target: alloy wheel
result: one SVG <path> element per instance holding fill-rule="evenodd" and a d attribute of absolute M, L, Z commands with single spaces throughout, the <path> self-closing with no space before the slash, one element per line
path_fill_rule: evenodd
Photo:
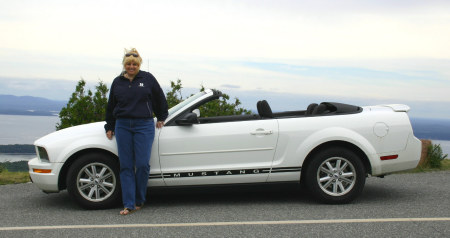
<path fill-rule="evenodd" d="M 357 179 L 356 172 L 355 168 L 351 162 L 344 158 L 340 157 L 333 157 L 324 161 L 319 167 L 317 171 L 317 181 L 322 191 L 329 195 L 334 196 L 341 196 L 346 194 L 351 191 L 355 184 Z"/>
<path fill-rule="evenodd" d="M 79 172 L 77 178 L 77 188 L 80 194 L 86 199 L 93 202 L 98 202 L 103 201 L 109 197 L 113 194 L 116 188 L 116 184 L 117 180 L 115 175 L 112 169 L 108 166 L 102 163 L 90 163 L 83 167 Z"/>

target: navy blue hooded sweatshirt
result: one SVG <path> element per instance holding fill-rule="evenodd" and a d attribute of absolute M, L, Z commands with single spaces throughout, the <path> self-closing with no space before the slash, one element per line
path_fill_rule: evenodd
<path fill-rule="evenodd" d="M 114 131 L 116 119 L 121 118 L 153 118 L 153 111 L 155 114 L 158 121 L 165 121 L 168 115 L 168 105 L 164 94 L 159 84 L 156 79 L 150 72 L 140 71 L 131 82 L 123 76 L 123 74 L 115 78 L 111 86 L 105 119 L 106 123 L 104 127 L 106 131 Z"/>

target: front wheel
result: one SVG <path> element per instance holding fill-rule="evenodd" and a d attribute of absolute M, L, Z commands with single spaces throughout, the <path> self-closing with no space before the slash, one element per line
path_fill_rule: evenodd
<path fill-rule="evenodd" d="M 335 147 L 321 151 L 314 155 L 311 162 L 306 169 L 305 174 L 306 185 L 305 184 L 314 197 L 325 203 L 336 204 L 347 203 L 353 200 L 362 192 L 365 182 L 365 170 L 361 160 L 355 153 L 350 150 L 343 148 Z"/>
<path fill-rule="evenodd" d="M 67 178 L 67 190 L 71 197 L 81 206 L 88 209 L 101 209 L 111 207 L 115 205 L 119 202 L 120 198 L 119 163 L 117 159 L 102 153 L 90 153 L 81 156 L 70 167 Z"/>

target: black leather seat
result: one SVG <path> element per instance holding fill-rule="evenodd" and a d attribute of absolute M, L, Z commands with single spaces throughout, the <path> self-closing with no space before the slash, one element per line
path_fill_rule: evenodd
<path fill-rule="evenodd" d="M 257 102 L 257 107 L 258 113 L 261 118 L 273 118 L 273 114 L 271 109 L 267 101 L 266 100 L 262 100 Z"/>
<path fill-rule="evenodd" d="M 313 113 L 312 111 L 312 115 L 316 115 L 325 114 L 330 112 L 328 105 L 325 103 L 321 103 L 321 104 L 314 108 Z"/>
<path fill-rule="evenodd" d="M 312 114 L 314 110 L 318 105 L 317 103 L 313 103 L 311 104 L 307 107 L 307 109 L 305 115 L 312 115 Z"/>

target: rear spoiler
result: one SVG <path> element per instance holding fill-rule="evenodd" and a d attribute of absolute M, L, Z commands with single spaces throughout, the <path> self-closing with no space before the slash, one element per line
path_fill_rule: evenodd
<path fill-rule="evenodd" d="M 402 104 L 389 104 L 385 105 L 381 105 L 379 106 L 387 107 L 391 108 L 393 111 L 398 112 L 408 112 L 410 109 L 410 107 L 406 105 Z"/>

